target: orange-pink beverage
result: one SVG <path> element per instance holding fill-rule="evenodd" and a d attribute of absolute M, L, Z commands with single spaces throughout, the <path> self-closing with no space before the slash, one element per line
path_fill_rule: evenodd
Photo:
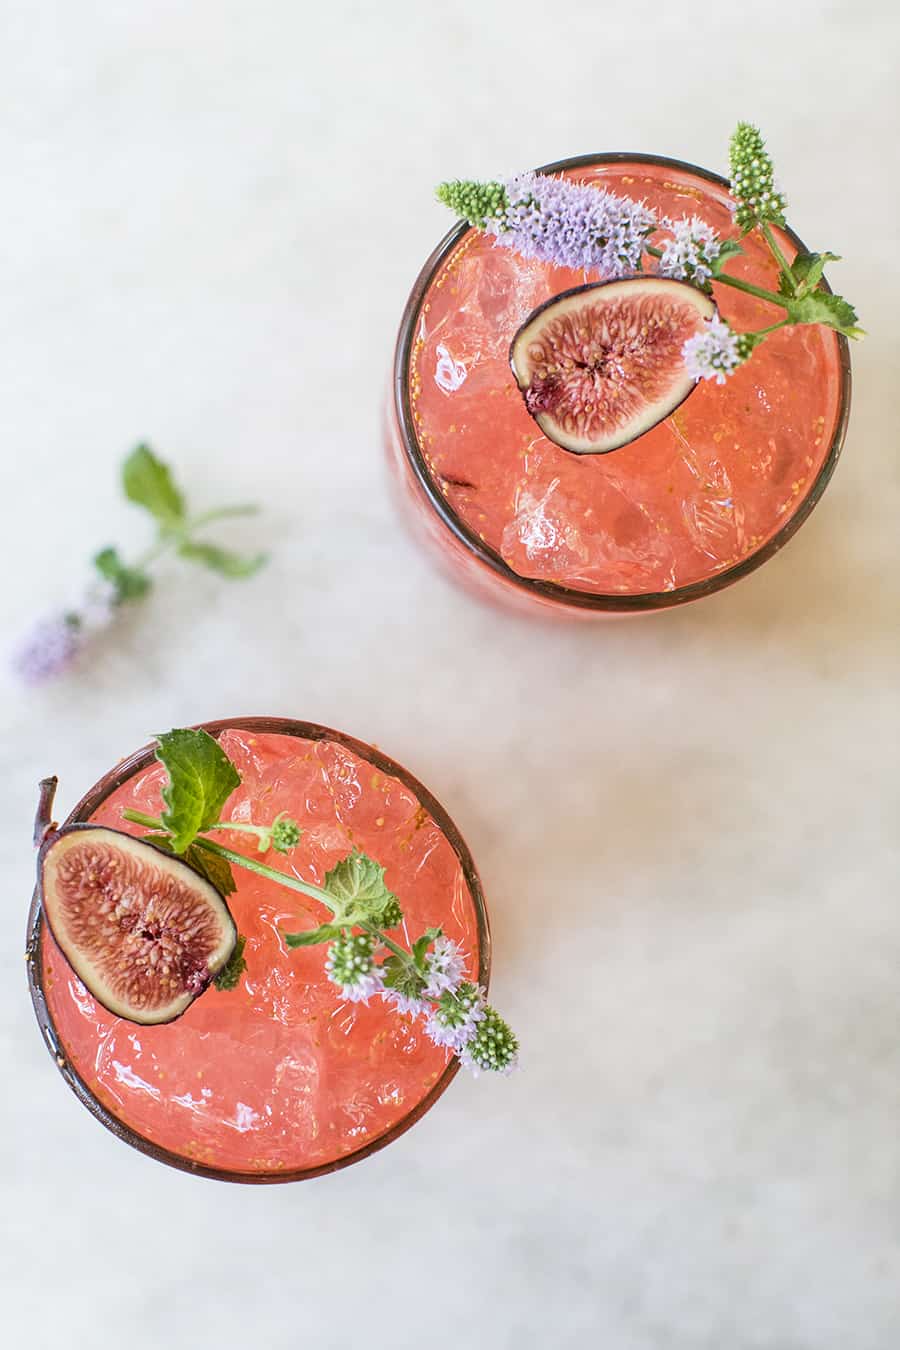
<path fill-rule="evenodd" d="M 460 227 L 449 235 L 428 262 L 410 298 L 398 344 L 387 440 L 403 496 L 418 524 L 457 576 L 496 598 L 581 613 L 656 609 L 698 597 L 735 580 L 774 553 L 805 518 L 826 485 L 841 446 L 849 399 L 847 342 L 828 329 L 806 326 L 774 333 L 724 385 L 704 380 L 669 417 L 633 442 L 607 455 L 574 455 L 547 439 L 527 412 L 508 365 L 511 339 L 533 309 L 559 292 L 597 277 L 527 259 L 476 230 Z M 674 162 L 613 157 L 567 162 L 566 176 L 641 200 L 670 217 L 698 214 L 723 236 L 736 237 L 725 181 Z M 772 305 L 717 284 L 714 297 L 723 317 L 740 330 L 759 329 L 783 317 Z M 728 273 L 777 291 L 777 269 L 759 233 L 743 240 L 744 255 L 728 263 Z M 776 231 L 789 258 L 800 244 L 787 232 Z"/>
<path fill-rule="evenodd" d="M 82 1100 L 130 1142 L 171 1163 L 242 1180 L 285 1180 L 352 1160 L 400 1131 L 430 1105 L 452 1076 L 455 1060 L 425 1037 L 421 1021 L 399 1015 L 378 997 L 366 1005 L 346 1003 L 324 973 L 325 946 L 288 950 L 281 933 L 315 926 L 329 916 L 318 903 L 235 866 L 236 892 L 227 901 L 246 945 L 247 970 L 234 992 L 207 991 L 177 1021 L 161 1026 L 139 1026 L 110 1015 L 88 994 L 39 920 L 36 967 L 46 1004 L 45 1028 Z M 286 722 L 278 735 L 250 723 L 223 731 L 220 742 L 237 767 L 243 782 L 227 803 L 225 819 L 268 823 L 283 811 L 298 820 L 305 834 L 291 855 L 268 854 L 266 863 L 315 883 L 355 845 L 386 866 L 386 882 L 400 898 L 411 938 L 438 925 L 467 951 L 471 976 L 486 980 L 489 942 L 479 882 L 465 845 L 442 809 L 405 771 L 372 749 L 321 728 Z M 122 807 L 158 814 L 164 771 L 148 751 L 118 786 L 101 784 L 87 800 L 89 819 L 140 835 L 142 828 L 121 821 Z M 216 835 L 242 853 L 252 848 L 245 833 Z"/>

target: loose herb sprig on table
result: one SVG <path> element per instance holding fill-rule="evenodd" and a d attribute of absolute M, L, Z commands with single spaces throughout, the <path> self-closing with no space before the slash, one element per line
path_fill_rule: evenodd
<path fill-rule="evenodd" d="M 109 546 L 96 553 L 92 561 L 97 574 L 80 599 L 70 607 L 39 622 L 13 657 L 14 668 L 27 683 L 38 683 L 67 669 L 95 635 L 110 624 L 121 607 L 144 598 L 154 583 L 149 569 L 165 554 L 172 552 L 186 561 L 208 567 L 228 579 L 251 577 L 266 561 L 266 554 L 238 554 L 202 537 L 205 527 L 224 519 L 255 514 L 258 508 L 252 505 L 226 506 L 191 516 L 183 492 L 177 487 L 169 467 L 146 445 L 139 445 L 127 456 L 122 467 L 122 485 L 127 499 L 149 512 L 156 526 L 156 538 L 145 552 L 130 562 L 123 559 L 116 548 Z"/>
<path fill-rule="evenodd" d="M 385 884 L 385 867 L 354 848 L 327 873 L 321 886 L 282 872 L 208 838 L 215 832 L 236 831 L 254 838 L 257 852 L 291 853 L 303 834 L 297 822 L 282 814 L 266 825 L 220 819 L 226 800 L 242 781 L 236 768 L 216 740 L 203 730 L 178 729 L 157 737 L 157 757 L 169 775 L 162 792 L 165 809 L 159 817 L 125 808 L 123 818 L 152 831 L 143 838 L 180 856 L 227 895 L 236 890 L 231 866 L 241 867 L 322 903 L 330 912 L 329 921 L 309 930 L 282 934 L 291 949 L 327 943 L 325 973 L 345 1000 L 365 1003 L 380 996 L 400 1014 L 424 1017 L 424 1031 L 437 1044 L 451 1049 L 470 1070 L 508 1072 L 516 1066 L 519 1042 L 508 1025 L 488 1002 L 483 989 L 467 977 L 465 954 L 439 927 L 428 928 L 407 947 L 396 932 L 404 919 L 400 902 Z M 219 989 L 234 989 L 244 968 L 244 938 L 240 938 L 231 960 L 215 981 Z"/>
<path fill-rule="evenodd" d="M 739 238 L 722 238 L 699 216 L 672 219 L 635 200 L 596 187 L 546 175 L 526 173 L 502 182 L 451 181 L 437 187 L 438 199 L 475 228 L 496 236 L 496 243 L 539 260 L 596 273 L 605 281 L 648 272 L 690 283 L 709 293 L 714 282 L 742 291 L 781 309 L 785 317 L 756 331 L 738 332 L 717 315 L 707 321 L 704 331 L 685 342 L 682 355 L 690 375 L 723 383 L 771 331 L 793 325 L 822 324 L 854 340 L 865 335 L 849 302 L 825 289 L 824 267 L 839 256 L 829 252 L 802 252 L 789 262 L 771 228 L 784 226 L 785 197 L 775 183 L 773 166 L 758 128 L 741 122 L 730 142 L 731 189 Z M 724 272 L 725 265 L 743 252 L 739 239 L 758 230 L 780 269 L 777 293 Z M 659 243 L 649 243 L 659 233 Z"/>

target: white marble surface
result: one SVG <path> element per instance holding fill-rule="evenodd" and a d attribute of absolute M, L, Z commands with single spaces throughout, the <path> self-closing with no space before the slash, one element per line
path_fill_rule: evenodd
<path fill-rule="evenodd" d="M 142 436 L 171 458 L 197 502 L 252 496 L 266 503 L 265 523 L 234 528 L 235 542 L 268 536 L 273 564 L 243 590 L 163 569 L 157 594 L 79 674 L 36 694 L 3 684 L 2 1082 L 0 1267 L 5 1345 L 42 1350 L 184 1350 L 195 1345 L 452 1347 L 599 1347 L 622 1350 L 889 1350 L 900 1340 L 900 917 L 896 909 L 898 692 L 898 187 L 890 156 L 898 125 L 899 18 L 886 0 L 649 4 L 376 4 L 145 0 L 127 5 L 8 0 L 3 7 L 2 414 L 4 637 L 68 592 L 89 552 L 109 540 L 139 548 L 145 525 L 117 494 L 117 461 Z M 748 581 L 696 607 L 636 622 L 548 630 L 480 608 L 437 576 L 396 527 L 383 482 L 377 414 L 396 323 L 416 269 L 447 223 L 430 190 L 441 176 L 489 174 L 594 149 L 650 149 L 722 168 L 728 132 L 740 116 L 766 128 L 800 233 L 847 256 L 833 276 L 857 303 L 871 337 L 855 354 L 855 407 L 844 456 L 825 501 L 788 549 Z M 29 836 L 36 778 L 56 770 L 65 808 L 118 757 L 168 725 L 253 711 L 319 719 L 380 743 L 427 781 L 459 821 L 482 868 L 495 922 L 495 996 L 523 1034 L 526 1070 L 508 1083 L 458 1081 L 439 1107 L 401 1142 L 350 1171 L 299 1187 L 232 1188 L 171 1173 L 117 1144 L 75 1103 L 43 1049 L 25 995 L 22 944 L 32 867 Z"/>

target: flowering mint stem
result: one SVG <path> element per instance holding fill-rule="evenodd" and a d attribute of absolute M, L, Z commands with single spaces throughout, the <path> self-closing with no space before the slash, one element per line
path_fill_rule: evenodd
<path fill-rule="evenodd" d="M 763 235 L 782 273 L 795 290 L 795 283 L 791 267 L 781 250 L 767 222 L 763 221 L 759 224 Z"/>
<path fill-rule="evenodd" d="M 302 893 L 321 902 L 336 916 L 337 910 L 333 898 L 327 892 L 311 883 L 304 882 L 300 879 L 286 874 L 219 844 L 198 835 L 194 842 L 197 846 L 207 851 L 217 854 L 231 863 L 245 868 L 279 884 Z"/>
<path fill-rule="evenodd" d="M 197 846 L 217 854 L 232 863 L 243 867 L 278 883 L 306 894 L 324 903 L 334 915 L 336 911 L 333 899 L 328 893 L 312 884 L 304 882 L 198 835 L 193 842 Z M 161 819 L 132 809 L 126 809 L 121 812 L 124 819 L 154 830 L 166 830 Z M 242 828 L 230 822 L 219 822 L 210 829 L 227 829 Z M 267 827 L 243 826 L 248 830 L 258 833 Z"/>
<path fill-rule="evenodd" d="M 127 808 L 122 811 L 123 819 L 142 825 L 152 830 L 160 831 L 164 831 L 165 828 L 161 819 L 133 809 Z"/>
<path fill-rule="evenodd" d="M 207 831 L 233 831 L 253 835 L 259 842 L 260 852 L 266 852 L 272 845 L 273 830 L 277 825 L 277 821 L 270 826 L 262 826 L 250 823 L 229 821 L 218 821 L 207 827 Z M 123 818 L 154 830 L 165 832 L 166 826 L 160 817 L 154 817 L 135 810 L 125 809 L 122 813 Z"/>
<path fill-rule="evenodd" d="M 198 835 L 193 842 L 196 846 L 218 855 L 232 864 L 240 866 L 274 882 L 304 894 L 324 904 L 334 916 L 338 918 L 338 909 L 331 895 L 314 884 L 303 881 Z M 367 932 L 411 969 L 417 969 L 411 953 L 392 940 L 383 930 L 367 922 L 354 922 L 352 926 L 361 928 Z M 122 818 L 153 830 L 165 830 L 161 818 L 128 808 L 122 811 Z M 230 822 L 218 822 L 209 829 L 242 829 L 248 832 L 260 834 L 269 828 Z"/>
<path fill-rule="evenodd" d="M 197 846 L 217 854 L 229 862 L 243 867 L 261 876 L 300 892 L 323 903 L 340 922 L 339 912 L 332 896 L 319 887 L 283 873 L 202 837 L 198 836 L 194 841 Z M 411 953 L 392 940 L 383 930 L 365 921 L 355 920 L 347 925 L 361 928 L 403 962 L 408 969 L 417 970 L 416 964 Z M 129 819 L 142 813 L 122 812 Z M 227 824 L 221 828 L 230 828 Z M 452 996 L 455 991 L 448 991 Z"/>
<path fill-rule="evenodd" d="M 391 939 L 379 928 L 366 922 L 360 922 L 359 926 L 368 932 L 394 954 L 410 965 L 414 965 L 413 959 L 408 951 L 400 946 Z"/>
<path fill-rule="evenodd" d="M 188 532 L 198 529 L 221 519 L 250 516 L 258 514 L 260 509 L 256 504 L 239 504 L 215 509 L 192 518 L 186 527 Z"/>
<path fill-rule="evenodd" d="M 788 309 L 787 298 L 773 291 L 767 290 L 723 272 L 719 272 L 712 279 L 714 283 L 723 284 L 742 291 L 755 297 L 776 305 L 784 309 Z M 662 257 L 662 250 L 647 244 L 645 251 L 652 256 L 658 258 Z"/>

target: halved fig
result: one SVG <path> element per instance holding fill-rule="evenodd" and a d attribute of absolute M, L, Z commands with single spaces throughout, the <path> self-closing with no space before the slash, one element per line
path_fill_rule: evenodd
<path fill-rule="evenodd" d="M 510 350 L 510 364 L 528 410 L 547 437 L 565 449 L 581 454 L 607 453 L 630 442 L 669 415 L 696 386 L 683 364 L 682 347 L 716 311 L 712 299 L 696 287 L 668 278 L 641 276 L 616 281 L 591 284 L 563 292 L 534 311 L 515 335 Z"/>
<path fill-rule="evenodd" d="M 226 903 L 214 886 L 181 860 L 125 833 L 99 826 L 77 825 L 48 833 L 37 860 L 43 912 L 59 947 L 90 993 L 112 1014 L 140 1024 L 164 1023 L 179 1017 L 227 964 L 237 941 L 236 927 Z"/>

